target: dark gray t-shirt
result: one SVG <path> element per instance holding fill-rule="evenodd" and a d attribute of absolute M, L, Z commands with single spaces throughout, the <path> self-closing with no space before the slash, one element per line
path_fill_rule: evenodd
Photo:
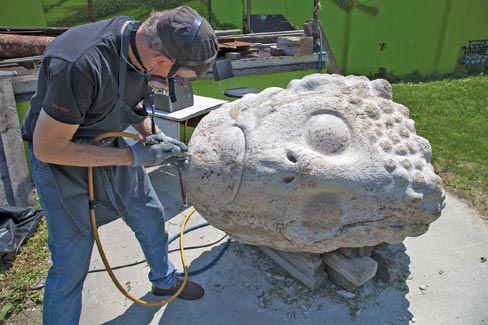
<path fill-rule="evenodd" d="M 78 26 L 70 29 L 50 43 L 43 55 L 43 59 L 39 72 L 37 90 L 31 101 L 31 106 L 24 120 L 22 127 L 22 135 L 24 140 L 32 143 L 32 137 L 37 119 L 42 107 L 50 117 L 60 122 L 70 124 L 89 125 L 100 120 L 109 113 L 116 103 L 118 96 L 118 81 L 121 33 L 122 27 L 128 17 L 117 17 L 110 20 L 104 20 L 94 23 Z M 124 100 L 129 107 L 135 107 L 143 98 L 147 86 L 144 77 L 128 66 L 125 87 Z M 145 115 L 145 111 L 141 109 L 140 114 Z"/>

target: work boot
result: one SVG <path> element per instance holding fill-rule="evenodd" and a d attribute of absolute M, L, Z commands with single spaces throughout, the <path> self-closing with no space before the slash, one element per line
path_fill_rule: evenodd
<path fill-rule="evenodd" d="M 195 300 L 201 298 L 204 294 L 204 289 L 200 285 L 196 283 L 191 281 L 187 281 L 185 287 L 178 297 L 179 298 L 187 300 Z M 175 284 L 170 288 L 166 289 L 157 287 L 153 285 L 152 288 L 152 294 L 159 296 L 166 296 L 173 295 L 180 287 L 184 279 L 178 278 Z"/>

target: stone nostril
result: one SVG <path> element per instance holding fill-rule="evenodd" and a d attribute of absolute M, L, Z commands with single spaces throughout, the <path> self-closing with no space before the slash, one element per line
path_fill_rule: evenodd
<path fill-rule="evenodd" d="M 297 161 L 297 158 L 294 153 L 293 153 L 289 151 L 288 150 L 286 157 L 287 155 L 287 158 L 290 162 L 295 163 L 297 163 L 298 159 Z"/>
<path fill-rule="evenodd" d="M 287 176 L 283 178 L 284 183 L 288 184 L 294 181 L 295 177 L 293 176 Z"/>

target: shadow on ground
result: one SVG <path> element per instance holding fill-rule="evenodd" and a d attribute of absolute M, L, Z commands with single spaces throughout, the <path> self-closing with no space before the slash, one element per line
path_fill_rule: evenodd
<path fill-rule="evenodd" d="M 392 284 L 387 284 L 379 280 L 372 280 L 352 295 L 329 281 L 321 288 L 313 292 L 284 271 L 258 249 L 252 246 L 233 242 L 220 262 L 204 273 L 191 278 L 204 285 L 206 292 L 202 300 L 194 301 L 177 300 L 167 305 L 162 313 L 158 313 L 161 307 L 146 307 L 133 303 L 122 315 L 104 324 L 147 324 L 152 323 L 167 324 L 171 323 L 190 324 L 315 324 L 319 323 L 347 324 L 351 323 L 360 324 L 407 324 L 413 317 L 408 310 L 409 302 L 405 297 L 408 292 L 407 279 L 409 275 L 409 258 L 403 245 L 396 245 L 396 256 L 402 264 L 400 272 L 402 276 Z M 192 262 L 190 269 L 206 264 L 221 249 L 220 245 L 205 252 Z M 153 301 L 159 298 L 147 293 L 143 298 Z"/>

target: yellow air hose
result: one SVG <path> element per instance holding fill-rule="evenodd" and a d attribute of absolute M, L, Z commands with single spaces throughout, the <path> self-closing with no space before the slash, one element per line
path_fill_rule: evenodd
<path fill-rule="evenodd" d="M 116 277 L 107 259 L 102 246 L 98 232 L 95 213 L 93 204 L 90 204 L 90 218 L 92 229 L 96 244 L 104 265 L 112 280 L 121 293 L 129 299 L 139 304 L 146 306 L 159 306 L 167 304 L 177 298 L 184 289 L 188 280 L 188 268 L 184 252 L 183 237 L 187 221 L 196 210 L 193 208 L 185 217 L 183 221 L 180 233 L 180 249 L 181 259 L 184 270 L 184 277 L 183 282 L 174 295 L 164 300 L 152 302 L 142 300 L 130 294 L 125 290 Z M 127 137 L 139 141 L 143 139 L 140 136 L 132 133 L 124 132 L 106 132 L 94 138 L 91 142 L 94 144 L 103 139 L 110 137 Z M 88 167 L 88 182 L 89 198 L 90 202 L 94 202 L 93 167 Z"/>

